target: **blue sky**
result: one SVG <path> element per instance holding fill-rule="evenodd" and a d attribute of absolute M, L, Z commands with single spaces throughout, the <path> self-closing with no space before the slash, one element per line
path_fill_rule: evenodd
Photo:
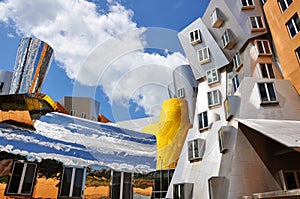
<path fill-rule="evenodd" d="M 142 117 L 151 114 L 158 115 L 161 104 L 167 97 L 167 84 L 172 81 L 172 71 L 177 65 L 187 63 L 177 37 L 177 33 L 203 14 L 208 4 L 208 0 L 101 0 L 86 1 L 82 0 L 5 0 L 0 2 L 0 69 L 12 71 L 19 42 L 22 36 L 33 36 L 41 39 L 50 44 L 55 49 L 55 57 L 43 87 L 42 92 L 51 96 L 55 101 L 59 101 L 63 96 L 86 96 L 94 98 L 100 102 L 100 112 L 113 121 L 117 121 Z"/>

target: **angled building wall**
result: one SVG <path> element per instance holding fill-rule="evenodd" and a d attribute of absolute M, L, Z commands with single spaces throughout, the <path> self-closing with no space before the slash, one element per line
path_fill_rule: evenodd
<path fill-rule="evenodd" d="M 12 78 L 12 75 L 13 73 L 9 71 L 0 70 L 0 95 L 5 95 L 9 93 L 10 86 Z"/>

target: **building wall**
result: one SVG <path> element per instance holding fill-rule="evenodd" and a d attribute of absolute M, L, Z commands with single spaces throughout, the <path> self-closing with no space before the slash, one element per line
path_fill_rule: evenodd
<path fill-rule="evenodd" d="M 14 73 L 8 71 L 0 70 L 0 83 L 3 82 L 3 87 L 4 88 L 0 89 L 0 95 L 5 95 L 9 93 L 10 86 L 12 78 L 12 74 Z"/>
<path fill-rule="evenodd" d="M 300 62 L 297 58 L 295 51 L 300 45 L 300 35 L 299 33 L 292 38 L 291 38 L 287 28 L 285 24 L 286 24 L 289 19 L 297 12 L 299 17 L 300 13 L 300 1 L 296 0 L 293 0 L 292 4 L 283 12 L 282 12 L 280 7 L 277 1 L 267 1 L 264 6 L 265 13 L 269 26 L 273 39 L 278 55 L 279 61 L 280 61 L 284 77 L 285 78 L 290 80 L 300 94 L 300 83 L 299 79 L 300 71 Z"/>

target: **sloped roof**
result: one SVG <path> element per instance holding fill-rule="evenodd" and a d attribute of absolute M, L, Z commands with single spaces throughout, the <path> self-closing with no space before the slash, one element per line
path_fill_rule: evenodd
<path fill-rule="evenodd" d="M 67 165 L 74 165 L 81 166 L 94 165 L 105 166 L 119 171 L 146 172 L 155 170 L 156 162 L 156 140 L 155 136 L 130 130 L 123 129 L 115 126 L 104 124 L 67 115 L 52 112 L 42 117 L 34 123 L 35 131 L 21 128 L 6 124 L 0 124 L 0 151 L 4 151 L 15 154 L 19 154 L 25 156 L 31 160 L 37 159 L 38 160 L 49 158 L 58 160 Z"/>

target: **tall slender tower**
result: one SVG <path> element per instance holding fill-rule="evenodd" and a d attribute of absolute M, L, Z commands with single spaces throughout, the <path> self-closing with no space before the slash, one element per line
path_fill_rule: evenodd
<path fill-rule="evenodd" d="M 39 93 L 42 87 L 44 81 L 49 69 L 52 62 L 54 52 L 52 48 L 46 43 L 36 38 L 26 37 L 27 38 L 22 38 L 21 42 L 20 42 L 15 62 L 13 75 L 10 88 L 10 94 L 25 93 Z"/>

